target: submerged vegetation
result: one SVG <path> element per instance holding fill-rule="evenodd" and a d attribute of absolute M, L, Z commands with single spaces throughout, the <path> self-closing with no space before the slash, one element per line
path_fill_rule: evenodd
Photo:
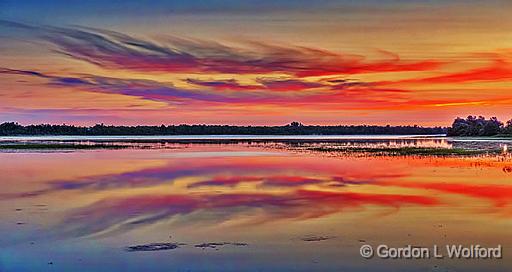
<path fill-rule="evenodd" d="M 477 117 L 475 116 L 469 116 L 465 119 L 459 117 L 455 119 L 451 127 L 447 131 L 447 136 L 495 136 L 499 135 L 508 136 L 512 136 L 512 120 L 507 121 L 506 124 L 500 121 L 495 117 L 488 119 L 482 116 Z"/>
<path fill-rule="evenodd" d="M 129 246 L 125 248 L 125 251 L 132 252 L 156 251 L 172 250 L 188 245 L 185 243 L 167 242 L 165 243 L 154 243 L 139 245 Z M 222 247 L 230 245 L 232 246 L 243 247 L 248 246 L 248 244 L 243 242 L 208 242 L 204 243 L 193 245 L 193 247 L 203 249 L 214 249 L 218 250 L 221 246 Z"/>
<path fill-rule="evenodd" d="M 170 250 L 178 248 L 183 245 L 186 245 L 183 243 L 150 243 L 152 244 L 138 245 L 130 246 L 125 248 L 126 251 L 130 252 L 151 251 L 157 251 Z"/>

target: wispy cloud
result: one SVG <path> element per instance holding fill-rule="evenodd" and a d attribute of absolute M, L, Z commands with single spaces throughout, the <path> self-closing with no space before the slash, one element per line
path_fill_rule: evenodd
<path fill-rule="evenodd" d="M 228 97 L 228 96 L 195 89 L 186 89 L 174 87 L 171 83 L 162 83 L 154 80 L 132 79 L 127 79 L 89 75 L 73 76 L 62 76 L 52 75 L 35 71 L 27 70 L 21 70 L 5 68 L 0 68 L 0 74 L 9 74 L 22 75 L 42 78 L 47 79 L 49 85 L 60 87 L 74 87 L 83 89 L 92 92 L 109 93 L 140 97 L 144 99 L 171 103 L 181 101 L 185 99 L 194 100 L 216 102 L 236 102 L 240 100 L 235 97 Z"/>
<path fill-rule="evenodd" d="M 342 87 L 337 84 L 327 84 L 317 81 L 308 81 L 296 78 L 286 78 L 262 77 L 255 80 L 257 84 L 240 84 L 236 79 L 218 80 L 213 80 L 187 79 L 186 82 L 190 84 L 206 87 L 218 90 L 234 90 L 238 91 L 249 90 L 260 90 L 280 92 L 285 91 L 294 92 L 298 91 L 300 92 L 320 88 L 332 89 Z M 349 88 L 350 86 L 346 84 L 345 88 Z"/>
<path fill-rule="evenodd" d="M 143 99 L 146 107 L 171 107 L 176 110 L 176 120 L 205 118 L 208 122 L 217 122 L 210 114 L 215 113 L 220 116 L 219 121 L 232 123 L 241 120 L 279 123 L 298 118 L 306 122 L 309 117 L 315 122 L 351 122 L 355 119 L 335 112 L 357 111 L 361 119 L 385 123 L 390 120 L 396 123 L 404 122 L 397 112 L 425 110 L 444 120 L 451 108 L 481 108 L 485 105 L 497 106 L 509 103 L 510 97 L 507 86 L 502 86 L 477 99 L 461 94 L 481 90 L 483 86 L 472 86 L 465 89 L 466 83 L 506 82 L 512 78 L 510 50 L 498 50 L 494 52 L 474 54 L 462 53 L 449 58 L 417 59 L 402 57 L 397 53 L 376 49 L 365 55 L 346 53 L 296 45 L 249 41 L 241 41 L 228 43 L 190 38 L 161 36 L 152 40 L 146 36 L 134 36 L 108 30 L 83 27 L 60 27 L 24 24 L 16 22 L 0 21 L 0 28 L 12 30 L 6 34 L 29 35 L 29 41 L 40 41 L 51 50 L 65 56 L 64 60 L 77 60 L 98 66 L 84 73 L 77 67 L 62 67 L 56 69 L 23 63 L 24 69 L 0 69 L 0 74 L 8 74 L 18 90 L 34 90 L 41 80 L 26 84 L 16 76 L 33 77 L 46 80 L 46 86 L 66 88 L 66 92 L 73 96 L 73 91 L 119 95 L 119 104 L 125 103 L 125 109 L 136 100 Z M 40 97 L 45 97 L 45 105 L 36 108 L 52 109 L 50 94 L 39 93 Z M 11 94 L 12 100 L 17 102 L 17 108 L 22 107 L 21 98 Z M 454 85 L 435 90 L 437 85 L 446 83 Z M 277 116 L 278 121 L 268 121 L 270 115 Z M 99 97 L 103 95 L 86 94 L 90 97 Z M 0 93 L 4 97 L 9 97 L 10 93 Z M 109 76 L 112 70 L 117 76 Z M 415 118 L 414 123 L 423 123 Z M 129 120 L 139 120 L 139 116 Z"/>
<path fill-rule="evenodd" d="M 512 49 L 507 49 L 505 50 L 500 50 L 493 52 L 471 54 L 471 58 L 479 62 L 485 62 L 482 66 L 475 68 L 461 70 L 463 71 L 447 72 L 440 75 L 407 79 L 391 82 L 383 82 L 383 84 L 395 83 L 418 84 L 442 84 L 447 83 L 456 84 L 478 82 L 493 82 L 512 81 Z"/>
<path fill-rule="evenodd" d="M 223 91 L 228 90 L 242 91 L 243 90 L 255 90 L 260 89 L 264 86 L 256 85 L 248 85 L 240 84 L 237 80 L 233 79 L 219 80 L 203 80 L 197 79 L 189 78 L 184 81 L 190 84 L 205 87 Z"/>
<path fill-rule="evenodd" d="M 260 42 L 245 42 L 238 45 L 228 45 L 211 41 L 187 38 L 169 37 L 158 41 L 134 37 L 126 34 L 101 29 L 62 27 L 36 26 L 10 22 L 0 21 L 0 25 L 12 28 L 24 29 L 55 45 L 57 51 L 70 57 L 88 62 L 109 69 L 121 69 L 148 72 L 177 73 L 214 73 L 237 74 L 257 74 L 280 73 L 299 77 L 380 72 L 415 71 L 430 70 L 440 66 L 443 62 L 435 60 L 405 61 L 395 57 L 390 58 L 388 54 L 382 54 L 382 59 L 372 60 L 360 55 L 340 53 L 314 48 L 293 45 L 283 46 Z"/>
<path fill-rule="evenodd" d="M 267 89 L 275 91 L 299 91 L 306 90 L 323 87 L 332 87 L 326 85 L 319 82 L 310 82 L 298 79 L 289 79 L 261 78 L 256 80 L 263 85 Z"/>
<path fill-rule="evenodd" d="M 364 84 L 356 84 L 339 87 L 340 84 L 327 84 L 319 82 L 308 82 L 297 79 L 268 78 L 258 79 L 262 87 L 255 85 L 250 86 L 240 84 L 235 80 L 206 81 L 187 79 L 190 84 L 199 85 L 203 89 L 182 88 L 176 87 L 171 83 L 166 83 L 152 80 L 140 79 L 127 79 L 83 74 L 71 76 L 61 76 L 44 73 L 37 71 L 0 68 L 0 74 L 10 74 L 35 77 L 46 79 L 48 85 L 59 87 L 70 87 L 90 92 L 104 93 L 131 96 L 154 101 L 165 102 L 171 105 L 179 105 L 186 102 L 191 103 L 195 101 L 207 103 L 217 103 L 235 105 L 267 105 L 277 104 L 284 106 L 299 106 L 307 104 L 316 107 L 320 105 L 343 107 L 355 106 L 370 102 L 375 104 L 390 104 L 381 98 L 398 97 L 406 91 L 393 89 L 380 89 L 368 87 Z M 305 92 L 316 88 L 324 89 L 324 92 Z M 244 92 L 232 92 L 238 88 Z M 292 95 L 297 92 L 301 95 Z"/>

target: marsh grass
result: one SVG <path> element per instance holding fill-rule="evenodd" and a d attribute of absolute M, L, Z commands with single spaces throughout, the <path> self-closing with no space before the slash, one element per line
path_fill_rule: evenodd
<path fill-rule="evenodd" d="M 67 144 L 45 143 L 30 143 L 22 144 L 16 143 L 18 144 L 10 144 L 0 145 L 0 150 L 63 150 L 61 149 L 70 150 L 79 150 L 102 149 L 117 149 L 128 148 L 129 146 L 118 145 L 106 144 L 92 144 L 94 145 L 86 144 Z"/>
<path fill-rule="evenodd" d="M 363 153 L 387 156 L 406 156 L 411 155 L 434 156 L 472 156 L 488 154 L 500 154 L 502 150 L 477 150 L 457 148 L 435 148 L 413 147 L 389 148 L 384 148 L 380 147 L 376 148 L 370 147 L 332 147 L 325 146 L 321 147 L 316 147 L 308 148 L 309 150 L 323 152 L 331 152 L 354 153 Z"/>
<path fill-rule="evenodd" d="M 201 142 L 201 145 L 218 144 L 227 145 L 231 145 L 239 144 L 247 146 L 261 147 L 273 149 L 283 149 L 299 151 L 307 151 L 349 155 L 398 156 L 474 156 L 499 155 L 506 151 L 501 147 L 481 142 L 469 142 L 457 147 L 443 142 L 428 142 L 431 146 L 423 146 L 416 142 L 394 143 L 369 141 L 357 142 L 332 142 L 274 141 L 255 142 L 249 141 L 235 143 L 222 141 L 213 141 L 209 142 Z M 4 150 L 7 152 L 20 150 L 49 151 L 55 150 L 56 151 L 64 150 L 68 151 L 79 150 L 112 149 L 124 149 L 128 148 L 141 149 L 174 149 L 180 147 L 186 147 L 193 143 L 180 143 L 161 141 L 144 142 L 134 141 L 96 142 L 91 141 L 79 142 L 57 142 L 47 141 L 27 142 L 13 141 L 11 142 L 5 142 L 0 144 L 0 151 Z M 406 144 L 415 145 L 417 146 L 402 146 Z"/>

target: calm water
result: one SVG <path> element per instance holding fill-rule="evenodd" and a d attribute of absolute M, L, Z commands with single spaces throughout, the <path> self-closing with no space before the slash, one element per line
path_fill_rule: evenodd
<path fill-rule="evenodd" d="M 353 156 L 349 155 L 331 156 L 313 152 L 303 152 L 266 142 L 250 142 L 215 144 L 185 143 L 155 144 L 150 148 L 137 148 L 114 150 L 88 150 L 59 152 L 25 151 L 0 153 L 0 271 L 366 271 L 510 271 L 512 263 L 512 161 L 509 155 L 474 157 L 423 157 Z M 502 245 L 504 257 L 500 260 L 452 260 L 448 259 L 402 260 L 364 259 L 358 254 L 362 244 L 398 246 L 410 245 L 425 246 L 453 244 L 493 246 Z M 459 143 L 446 138 L 412 139 L 351 139 L 333 144 L 399 147 L 416 146 L 451 148 Z M 157 251 L 136 251 L 127 247 L 152 243 L 176 243 L 179 248 Z M 35 139 L 39 141 L 57 140 L 94 141 L 94 139 Z M 508 142 L 491 142 L 492 147 L 502 147 Z M 2 139 L 7 143 L 21 139 Z M 479 146 L 470 141 L 469 147 Z"/>
<path fill-rule="evenodd" d="M 445 135 L 166 135 L 160 136 L 156 135 L 154 136 L 0 136 L 0 141 L 8 141 L 12 140 L 21 141 L 46 140 L 60 141 L 69 140 L 73 140 L 77 141 L 82 140 L 159 140 L 229 140 L 233 139 L 237 140 L 284 140 L 288 139 L 307 140 L 327 140 L 331 139 L 336 140 L 346 140 L 355 139 L 359 140 L 376 139 L 386 140 L 414 138 L 432 138 L 441 137 Z"/>

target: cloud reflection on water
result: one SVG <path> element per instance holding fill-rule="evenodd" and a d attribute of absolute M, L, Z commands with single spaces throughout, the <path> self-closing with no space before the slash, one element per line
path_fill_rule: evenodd
<path fill-rule="evenodd" d="M 410 206 L 429 207 L 450 206 L 450 195 L 463 196 L 494 203 L 486 209 L 508 209 L 512 200 L 512 186 L 504 184 L 479 184 L 461 183 L 445 175 L 446 182 L 421 182 L 421 178 L 436 176 L 431 173 L 426 176 L 424 171 L 430 163 L 438 169 L 468 166 L 472 163 L 457 159 L 399 158 L 355 158 L 349 157 L 325 158 L 303 154 L 298 156 L 270 154 L 266 156 L 194 156 L 162 157 L 164 164 L 117 173 L 91 175 L 70 179 L 58 179 L 45 181 L 46 188 L 2 196 L 3 200 L 38 198 L 58 198 L 62 196 L 88 199 L 81 206 L 65 209 L 66 201 L 61 202 L 65 211 L 62 220 L 52 224 L 51 233 L 63 237 L 77 237 L 110 233 L 120 233 L 150 225 L 180 220 L 189 225 L 204 224 L 215 224 L 240 219 L 244 222 L 260 223 L 275 222 L 282 220 L 306 220 L 325 217 L 345 211 L 361 210 L 371 206 L 394 210 Z M 505 175 L 501 169 L 498 174 Z"/>

